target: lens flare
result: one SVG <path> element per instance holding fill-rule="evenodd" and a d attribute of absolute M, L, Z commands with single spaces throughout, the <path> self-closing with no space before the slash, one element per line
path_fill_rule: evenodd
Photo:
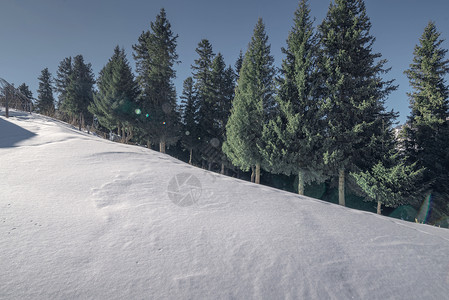
<path fill-rule="evenodd" d="M 427 222 L 429 219 L 431 211 L 432 195 L 433 194 L 429 194 L 426 198 L 421 207 L 419 210 L 417 218 L 419 222 L 427 223 Z"/>
<path fill-rule="evenodd" d="M 135 112 L 138 116 L 139 115 L 141 114 L 141 110 L 140 109 L 136 109 Z"/>
<path fill-rule="evenodd" d="M 146 114 L 147 119 L 149 116 L 149 114 Z"/>

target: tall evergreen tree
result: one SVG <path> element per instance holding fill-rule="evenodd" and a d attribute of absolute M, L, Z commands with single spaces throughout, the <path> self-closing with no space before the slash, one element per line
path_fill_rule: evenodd
<path fill-rule="evenodd" d="M 55 79 L 55 91 L 59 94 L 58 99 L 57 106 L 58 110 L 60 110 L 62 106 L 62 104 L 65 100 L 67 96 L 67 89 L 70 82 L 70 77 L 72 73 L 72 59 L 71 57 L 67 57 L 62 60 L 58 66 L 57 75 Z"/>
<path fill-rule="evenodd" d="M 173 144 L 178 140 L 179 126 L 179 115 L 177 107 L 175 90 L 173 80 L 177 76 L 173 66 L 177 62 L 178 56 L 176 53 L 177 37 L 171 30 L 171 25 L 166 16 L 166 11 L 162 8 L 156 18 L 155 22 L 150 22 L 150 30 L 142 33 L 138 40 L 137 44 L 133 46 L 137 69 L 138 74 L 137 78 L 141 91 L 140 109 L 142 113 L 140 119 L 140 126 L 149 140 L 159 145 L 160 152 L 165 153 L 166 146 Z"/>
<path fill-rule="evenodd" d="M 240 71 L 242 67 L 244 57 L 243 56 L 242 50 L 240 50 L 238 59 L 237 60 L 234 67 L 235 67 L 235 73 L 236 79 L 237 81 L 240 75 Z"/>
<path fill-rule="evenodd" d="M 82 55 L 77 55 L 74 59 L 72 68 L 72 72 L 69 78 L 69 83 L 66 90 L 66 97 L 62 105 L 62 109 L 67 113 L 73 117 L 71 118 L 78 120 L 79 130 L 80 130 L 89 114 L 88 109 L 89 104 L 93 101 L 93 86 L 95 82 L 90 63 L 85 63 Z"/>
<path fill-rule="evenodd" d="M 234 94 L 234 73 L 231 67 L 226 68 L 226 65 L 223 57 L 221 53 L 218 53 L 212 63 L 212 69 L 211 76 L 213 96 L 213 103 L 209 108 L 211 111 L 214 121 L 212 130 L 211 151 L 207 154 L 209 155 L 208 160 L 217 163 L 221 164 L 222 173 L 224 173 L 225 164 L 228 164 L 228 160 L 222 151 L 222 145 L 226 138 L 225 131 L 226 133 L 226 125 L 230 114 L 231 104 Z"/>
<path fill-rule="evenodd" d="M 212 65 L 215 55 L 213 51 L 212 46 L 207 39 L 202 39 L 195 50 L 199 57 L 196 59 L 191 67 L 193 76 L 195 83 L 196 98 L 198 103 L 198 128 L 200 135 L 200 141 L 199 148 L 203 162 L 208 161 L 210 167 L 212 163 L 211 159 L 216 152 L 214 146 L 210 143 L 215 137 L 216 133 L 214 129 L 216 104 L 215 101 L 215 95 L 213 86 L 212 71 Z"/>
<path fill-rule="evenodd" d="M 33 100 L 33 95 L 30 89 L 29 90 L 29 86 L 24 83 L 22 83 L 18 88 L 19 91 L 26 97 L 31 100 L 32 98 Z"/>
<path fill-rule="evenodd" d="M 441 47 L 444 40 L 440 38 L 441 34 L 437 30 L 435 23 L 429 22 L 414 50 L 414 57 L 413 62 L 405 73 L 409 79 L 413 92 L 409 93 L 411 112 L 404 130 L 405 137 L 404 146 L 411 162 L 416 162 L 418 166 L 426 168 L 424 175 L 424 182 L 430 184 L 429 193 L 433 196 L 434 206 L 444 213 L 449 215 L 449 104 L 449 88 L 445 81 L 445 77 L 449 72 L 449 61 L 445 57 L 447 50 Z"/>
<path fill-rule="evenodd" d="M 116 46 L 113 55 L 104 68 L 100 71 L 100 75 L 97 81 L 98 91 L 94 96 L 94 100 L 89 107 L 89 111 L 97 117 L 101 125 L 111 130 L 117 128 L 118 134 L 122 136 L 122 141 L 126 142 L 133 136 L 133 126 L 136 118 L 135 111 L 137 108 L 137 101 L 139 90 L 124 50 Z"/>
<path fill-rule="evenodd" d="M 287 39 L 287 49 L 282 49 L 286 57 L 283 61 L 278 95 L 276 99 L 279 107 L 277 116 L 264 126 L 263 138 L 267 146 L 262 152 L 267 163 L 267 169 L 274 173 L 282 173 L 286 175 L 298 174 L 298 194 L 304 194 L 305 183 L 321 180 L 320 167 L 322 160 L 320 154 L 321 140 L 322 140 L 320 127 L 322 127 L 318 103 L 316 98 L 317 90 L 316 58 L 317 54 L 317 44 L 307 0 L 302 0 L 295 12 L 294 25 Z"/>
<path fill-rule="evenodd" d="M 196 96 L 194 88 L 194 83 L 192 77 L 188 77 L 183 84 L 183 91 L 181 97 L 181 107 L 182 121 L 183 127 L 181 141 L 183 145 L 189 152 L 189 164 L 193 164 L 193 152 L 197 149 L 199 141 L 198 138 L 199 136 L 197 120 L 197 105 Z"/>
<path fill-rule="evenodd" d="M 384 81 L 380 76 L 389 70 L 384 68 L 386 60 L 379 60 L 381 54 L 373 53 L 372 48 L 375 38 L 370 34 L 371 24 L 366 12 L 364 0 L 335 0 L 335 4 L 331 3 L 326 18 L 319 27 L 319 34 L 321 49 L 319 64 L 322 77 L 322 101 L 320 105 L 323 110 L 326 126 L 324 140 L 324 161 L 330 173 L 334 174 L 338 173 L 339 181 L 339 205 L 345 205 L 345 178 L 348 171 L 363 170 L 372 166 L 377 160 L 376 154 L 374 150 L 382 133 L 381 125 L 384 120 L 393 117 L 392 113 L 386 113 L 384 105 L 385 99 L 390 92 L 396 88 L 391 81 Z"/>
<path fill-rule="evenodd" d="M 227 139 L 223 146 L 223 150 L 233 164 L 244 170 L 255 169 L 255 182 L 260 184 L 260 169 L 264 162 L 259 149 L 263 147 L 262 134 L 264 124 L 268 119 L 269 115 L 273 108 L 273 96 L 275 91 L 273 80 L 275 74 L 275 70 L 273 65 L 274 60 L 270 53 L 270 46 L 268 43 L 268 37 L 265 32 L 265 27 L 260 17 L 256 26 L 242 65 L 230 116 L 226 126 L 226 133 Z"/>
<path fill-rule="evenodd" d="M 41 71 L 41 75 L 38 77 L 39 83 L 39 88 L 37 91 L 38 95 L 37 98 L 36 107 L 39 113 L 50 116 L 54 115 L 55 108 L 52 83 L 52 77 L 47 67 Z"/>
<path fill-rule="evenodd" d="M 405 204 L 414 204 L 419 197 L 424 187 L 419 182 L 422 177 L 424 169 L 418 167 L 414 164 L 407 163 L 403 157 L 398 152 L 398 143 L 395 138 L 393 131 L 393 118 L 384 118 L 382 124 L 382 128 L 383 134 L 378 138 L 381 142 L 377 144 L 377 150 L 374 151 L 378 154 L 378 160 L 368 169 L 362 171 L 349 173 L 362 191 L 366 198 L 368 200 L 377 202 L 377 213 L 381 214 L 381 206 L 394 207 Z"/>

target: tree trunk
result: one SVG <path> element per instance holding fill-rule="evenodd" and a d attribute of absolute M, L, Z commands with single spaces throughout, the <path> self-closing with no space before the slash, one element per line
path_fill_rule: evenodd
<path fill-rule="evenodd" d="M 8 90 L 5 90 L 5 117 L 8 118 L 9 118 L 9 97 L 8 93 L 9 94 Z"/>
<path fill-rule="evenodd" d="M 166 142 L 164 141 L 160 141 L 160 152 L 163 153 L 167 153 L 165 152 L 166 150 Z"/>
<path fill-rule="evenodd" d="M 212 162 L 208 162 L 208 170 L 211 171 L 212 167 Z"/>
<path fill-rule="evenodd" d="M 194 149 L 190 149 L 189 162 L 190 165 L 192 165 L 193 150 Z"/>
<path fill-rule="evenodd" d="M 79 123 L 78 121 L 79 125 L 79 131 L 81 131 L 82 121 L 82 113 L 80 113 L 79 116 Z"/>
<path fill-rule="evenodd" d="M 225 173 L 225 166 L 223 162 L 221 165 L 221 172 L 220 172 L 223 176 Z"/>
<path fill-rule="evenodd" d="M 381 201 L 378 200 L 377 203 L 377 214 L 381 215 L 382 214 L 381 211 L 381 205 L 382 205 Z"/>
<path fill-rule="evenodd" d="M 301 168 L 298 173 L 298 194 L 300 195 L 304 195 L 304 172 Z"/>
<path fill-rule="evenodd" d="M 256 184 L 260 184 L 260 175 L 261 171 L 260 167 L 260 163 L 257 163 L 256 166 L 256 173 L 255 182 Z"/>
<path fill-rule="evenodd" d="M 345 206 L 345 171 L 343 168 L 339 170 L 339 205 Z"/>
<path fill-rule="evenodd" d="M 128 129 L 128 132 L 125 142 L 127 145 L 129 142 L 131 138 L 132 140 L 133 134 L 133 128 L 131 125 Z"/>
<path fill-rule="evenodd" d="M 255 173 L 254 166 L 251 166 L 251 172 L 252 170 L 251 177 L 251 182 L 253 183 L 255 180 L 254 181 L 255 177 Z"/>
<path fill-rule="evenodd" d="M 150 149 L 151 149 L 151 143 L 149 139 L 147 141 L 147 148 Z"/>

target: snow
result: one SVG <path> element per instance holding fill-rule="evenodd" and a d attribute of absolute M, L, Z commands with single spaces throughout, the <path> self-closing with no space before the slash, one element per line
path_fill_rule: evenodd
<path fill-rule="evenodd" d="M 410 223 L 348 208 L 215 174 L 186 164 L 169 156 L 141 147 L 115 143 L 81 132 L 62 122 L 43 116 L 12 111 L 9 120 L 0 115 L 0 299 L 73 299 L 283 299 L 445 299 L 449 292 L 449 230 L 420 224 Z"/>

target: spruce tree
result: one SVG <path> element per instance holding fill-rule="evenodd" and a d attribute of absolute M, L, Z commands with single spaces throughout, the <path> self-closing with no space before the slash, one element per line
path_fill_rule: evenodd
<path fill-rule="evenodd" d="M 67 96 L 67 89 L 70 82 L 70 77 L 72 73 L 72 58 L 70 57 L 66 57 L 68 58 L 65 58 L 60 62 L 55 80 L 55 91 L 59 94 L 58 99 L 57 106 L 58 110 L 60 110 L 62 106 L 62 104 L 65 100 Z"/>
<path fill-rule="evenodd" d="M 419 197 L 420 189 L 416 189 L 421 179 L 424 169 L 417 169 L 415 164 L 410 165 L 401 160 L 395 155 L 378 162 L 369 170 L 356 173 L 351 173 L 351 175 L 366 195 L 366 199 L 377 202 L 377 214 L 381 214 L 381 209 L 382 205 L 389 207 L 395 207 L 406 204 L 411 204 L 411 199 Z"/>
<path fill-rule="evenodd" d="M 310 10 L 306 0 L 302 0 L 295 12 L 294 25 L 287 39 L 287 49 L 282 49 L 286 57 L 283 61 L 278 94 L 276 98 L 278 105 L 278 114 L 264 126 L 263 136 L 266 146 L 262 152 L 267 163 L 267 169 L 273 173 L 281 173 L 287 175 L 293 174 L 298 175 L 298 193 L 303 195 L 305 184 L 310 182 L 324 180 L 320 173 L 322 161 L 320 154 L 321 136 L 320 127 L 322 127 L 316 96 L 317 92 L 317 81 L 316 66 L 317 44 L 313 26 L 313 22 L 310 18 Z"/>
<path fill-rule="evenodd" d="M 409 94 L 411 113 L 404 128 L 404 133 L 403 145 L 406 150 L 406 154 L 411 162 L 416 162 L 418 166 L 425 168 L 423 183 L 429 185 L 429 192 L 434 201 L 433 206 L 445 214 L 449 214 L 449 123 L 449 89 L 444 77 L 449 73 L 449 61 L 445 57 L 447 50 L 441 47 L 444 40 L 440 38 L 441 34 L 437 30 L 435 23 L 429 22 L 419 40 L 419 44 L 415 46 L 413 62 L 405 72 L 414 91 Z"/>
<path fill-rule="evenodd" d="M 259 18 L 243 62 L 234 99 L 232 103 L 231 114 L 226 126 L 226 135 L 227 139 L 223 146 L 223 150 L 232 163 L 243 170 L 255 169 L 255 182 L 260 184 L 260 170 L 264 163 L 260 148 L 263 148 L 262 133 L 264 125 L 273 109 L 273 96 L 275 91 L 273 79 L 275 74 L 275 70 L 273 65 L 274 60 L 270 53 L 270 46 L 268 43 L 268 37 L 265 32 L 265 27 L 261 18 Z"/>
<path fill-rule="evenodd" d="M 192 77 L 188 77 L 183 84 L 183 91 L 181 97 L 181 103 L 182 125 L 183 125 L 181 141 L 183 146 L 189 151 L 189 164 L 193 164 L 193 153 L 198 147 L 199 140 L 199 136 L 197 120 L 197 104 L 195 92 L 194 87 L 194 83 Z"/>
<path fill-rule="evenodd" d="M 176 53 L 177 40 L 178 36 L 173 33 L 171 29 L 171 25 L 166 16 L 166 11 L 162 8 L 156 18 L 155 22 L 150 22 L 150 30 L 142 33 L 138 40 L 137 44 L 133 46 L 137 69 L 138 74 L 137 79 L 141 90 L 140 105 L 141 114 L 139 120 L 139 126 L 146 136 L 148 141 L 159 144 L 159 151 L 165 153 L 166 146 L 176 143 L 179 137 L 179 115 L 177 107 L 175 90 L 173 80 L 177 76 L 173 65 L 177 63 L 178 56 Z"/>
<path fill-rule="evenodd" d="M 213 51 L 212 46 L 207 39 L 203 39 L 199 43 L 195 51 L 199 55 L 192 66 L 191 65 L 193 77 L 195 81 L 195 85 L 196 97 L 198 105 L 198 128 L 200 135 L 200 140 L 199 149 L 203 162 L 208 162 L 210 169 L 212 162 L 212 158 L 216 152 L 214 147 L 211 143 L 212 139 L 214 139 L 216 132 L 214 129 L 216 104 L 215 102 L 212 77 L 212 65 L 215 55 Z"/>
<path fill-rule="evenodd" d="M 37 95 L 36 107 L 37 111 L 42 114 L 50 116 L 54 115 L 55 108 L 52 83 L 52 77 L 47 67 L 41 71 L 41 75 L 38 77 L 39 83 L 39 88 L 37 91 L 38 97 Z"/>
<path fill-rule="evenodd" d="M 243 55 L 242 50 L 240 50 L 238 59 L 237 60 L 234 67 L 235 67 L 235 75 L 237 81 L 240 75 L 240 71 L 243 63 Z"/>
<path fill-rule="evenodd" d="M 104 68 L 100 71 L 100 75 L 97 81 L 98 91 L 94 96 L 94 100 L 89 107 L 89 111 L 95 115 L 101 125 L 111 130 L 117 129 L 117 134 L 122 136 L 122 141 L 126 142 L 133 136 L 133 127 L 136 117 L 135 111 L 137 108 L 137 101 L 139 90 L 130 66 L 126 57 L 125 51 L 116 46 L 113 55 Z"/>
<path fill-rule="evenodd" d="M 377 202 L 377 213 L 381 214 L 381 206 L 394 207 L 405 204 L 414 204 L 419 197 L 424 187 L 420 183 L 424 169 L 417 167 L 416 163 L 412 164 L 408 163 L 398 151 L 399 145 L 395 138 L 393 131 L 393 121 L 397 115 L 393 115 L 394 118 L 384 118 L 382 124 L 382 129 L 383 133 L 378 139 L 382 142 L 377 144 L 377 148 L 375 151 L 378 155 L 377 161 L 367 170 L 356 172 L 351 172 L 350 174 L 365 196 L 367 200 Z"/>
<path fill-rule="evenodd" d="M 93 86 L 95 82 L 90 63 L 85 63 L 82 55 L 77 55 L 74 59 L 72 68 L 72 72 L 69 78 L 69 83 L 66 90 L 66 97 L 62 105 L 62 109 L 74 119 L 78 119 L 79 131 L 84 124 L 86 119 L 89 115 L 88 106 L 93 100 Z"/>
<path fill-rule="evenodd" d="M 222 151 L 222 145 L 226 138 L 226 126 L 230 113 L 232 100 L 234 96 L 234 90 L 235 86 L 234 81 L 234 74 L 233 70 L 230 66 L 227 68 L 223 57 L 221 53 L 218 53 L 212 63 L 212 71 L 211 76 L 212 80 L 213 100 L 212 106 L 210 107 L 214 121 L 212 131 L 213 131 L 209 155 L 208 160 L 221 164 L 221 172 L 224 173 L 225 166 L 229 164 L 225 154 Z"/>
<path fill-rule="evenodd" d="M 369 169 L 378 159 L 374 150 L 380 142 L 379 138 L 382 134 L 381 124 L 385 118 L 392 117 L 392 113 L 386 113 L 384 105 L 385 99 L 391 91 L 395 89 L 391 81 L 384 81 L 381 75 L 389 70 L 384 68 L 386 60 L 380 60 L 381 54 L 373 53 L 372 48 L 375 38 L 370 34 L 371 24 L 366 12 L 364 0 L 335 0 L 335 4 L 331 3 L 326 18 L 319 27 L 319 36 L 321 48 L 319 64 L 322 81 L 321 100 L 320 104 L 326 124 L 324 139 L 324 161 L 330 174 L 338 174 L 339 182 L 339 205 L 345 205 L 345 180 L 347 172 Z"/>
<path fill-rule="evenodd" d="M 33 99 L 33 95 L 29 88 L 29 86 L 24 83 L 22 83 L 18 88 L 18 89 L 23 95 L 29 99 Z"/>
<path fill-rule="evenodd" d="M 22 83 L 18 88 L 18 89 L 22 94 L 24 96 L 28 99 L 27 100 L 23 102 L 23 109 L 24 111 L 28 111 L 31 113 L 32 108 L 33 104 L 33 95 L 29 88 L 29 86 L 24 83 Z"/>

